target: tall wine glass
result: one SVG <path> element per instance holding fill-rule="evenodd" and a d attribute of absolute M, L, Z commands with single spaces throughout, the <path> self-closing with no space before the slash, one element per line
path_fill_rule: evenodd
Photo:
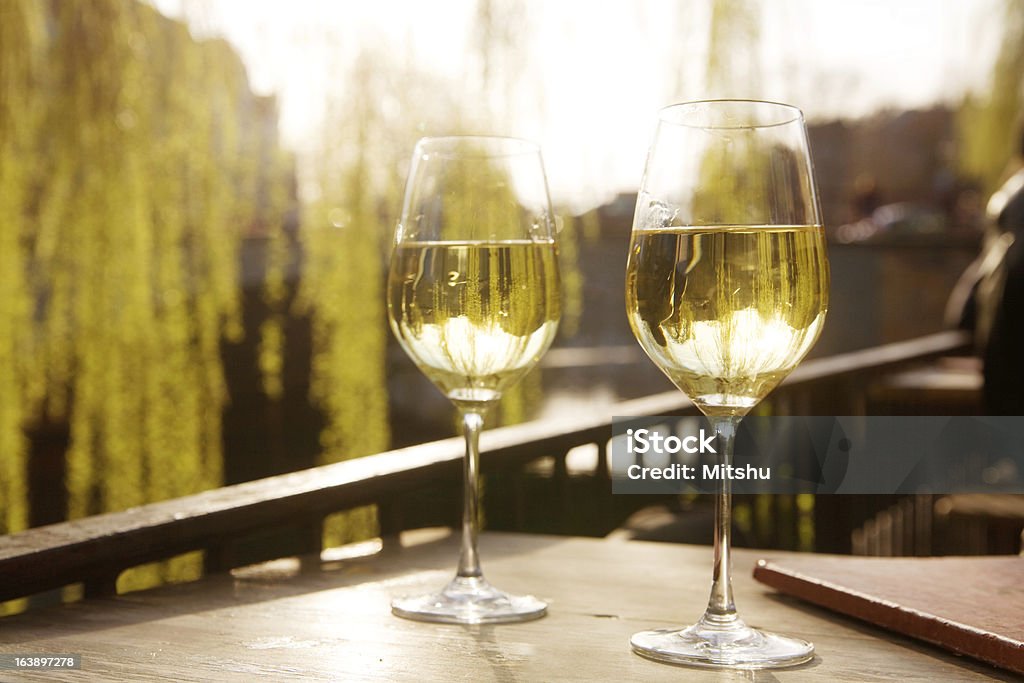
<path fill-rule="evenodd" d="M 682 103 L 661 110 L 637 202 L 627 269 L 627 313 L 633 332 L 648 355 L 711 421 L 717 431 L 721 463 L 730 465 L 738 422 L 800 362 L 819 336 L 827 309 L 829 272 L 821 218 L 802 113 L 792 106 L 766 102 L 735 100 Z M 749 668 L 772 668 L 802 663 L 814 655 L 810 642 L 751 629 L 737 616 L 730 576 L 731 488 L 724 478 L 716 499 L 713 579 L 708 607 L 699 621 L 688 628 L 643 631 L 630 638 L 633 651 L 651 659 L 692 665 Z"/>
<path fill-rule="evenodd" d="M 537 363 L 554 338 L 560 314 L 560 281 L 554 225 L 540 150 L 535 144 L 515 138 L 465 137 L 422 138 L 415 147 L 389 270 L 388 313 L 394 335 L 425 375 L 452 401 L 461 414 L 466 443 L 462 546 L 456 576 L 440 593 L 394 599 L 391 607 L 395 615 L 418 620 L 457 623 L 494 623 L 522 621 L 544 616 L 547 604 L 531 596 L 511 596 L 492 587 L 483 576 L 477 550 L 479 495 L 479 436 L 488 410 Z"/>

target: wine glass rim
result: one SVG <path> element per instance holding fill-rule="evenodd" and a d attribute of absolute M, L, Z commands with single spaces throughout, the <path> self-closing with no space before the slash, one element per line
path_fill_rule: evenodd
<path fill-rule="evenodd" d="M 803 121 L 803 111 L 794 105 L 767 100 L 724 98 L 688 101 L 675 103 L 659 109 L 659 122 L 683 127 L 707 130 L 728 130 L 777 127 Z M 751 113 L 757 108 L 767 111 L 775 110 L 779 112 L 778 117 L 768 117 L 769 121 L 763 123 L 752 119 L 744 122 L 712 123 L 708 122 L 690 122 L 685 119 L 687 110 L 695 112 L 720 105 L 750 108 Z"/>
<path fill-rule="evenodd" d="M 443 136 L 427 136 L 420 138 L 416 145 L 417 155 L 459 156 L 463 157 L 467 156 L 485 158 L 495 158 L 540 153 L 540 145 L 530 140 L 511 136 L 485 135 L 445 135 Z"/>

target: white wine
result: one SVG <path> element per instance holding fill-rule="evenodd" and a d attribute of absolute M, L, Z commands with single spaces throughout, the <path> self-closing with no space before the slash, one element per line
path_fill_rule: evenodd
<path fill-rule="evenodd" d="M 404 348 L 430 380 L 455 402 L 484 403 L 500 398 L 502 391 L 516 382 L 537 362 L 553 340 L 560 315 L 560 287 L 557 250 L 553 240 L 489 242 L 402 242 L 393 252 L 388 285 L 388 305 L 392 328 Z"/>
<path fill-rule="evenodd" d="M 695 404 L 709 416 L 743 415 L 774 388 L 806 354 L 819 336 L 827 309 L 829 276 L 823 231 L 819 225 L 798 226 L 740 226 L 669 228 L 634 231 L 627 269 L 627 313 L 633 331 L 648 355 Z"/>

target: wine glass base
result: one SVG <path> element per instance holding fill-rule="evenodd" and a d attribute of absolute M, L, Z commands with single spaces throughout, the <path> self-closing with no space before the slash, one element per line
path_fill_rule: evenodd
<path fill-rule="evenodd" d="M 718 668 L 761 669 L 781 668 L 799 665 L 812 659 L 815 650 L 811 642 L 750 628 L 741 623 L 733 627 L 723 628 L 700 623 L 684 629 L 668 629 L 645 631 L 634 634 L 630 641 L 633 652 L 650 659 L 663 662 L 692 666 Z"/>
<path fill-rule="evenodd" d="M 464 624 L 486 624 L 522 622 L 540 618 L 546 614 L 547 604 L 532 596 L 522 596 L 510 595 L 493 587 L 483 577 L 471 578 L 457 576 L 439 593 L 396 598 L 391 604 L 393 615 L 409 619 L 430 622 Z"/>

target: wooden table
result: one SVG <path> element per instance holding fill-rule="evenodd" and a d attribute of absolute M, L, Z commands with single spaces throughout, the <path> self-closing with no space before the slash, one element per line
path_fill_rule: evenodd
<path fill-rule="evenodd" d="M 675 667 L 648 661 L 629 652 L 628 637 L 639 629 L 677 625 L 697 619 L 706 601 L 711 553 L 708 547 L 564 537 L 485 533 L 480 545 L 487 577 L 506 590 L 533 593 L 550 601 L 548 617 L 524 624 L 467 627 L 410 622 L 390 615 L 391 596 L 439 588 L 451 575 L 456 560 L 457 540 L 441 531 L 429 537 L 419 532 L 405 535 L 402 547 L 361 557 L 307 561 L 282 560 L 181 585 L 33 611 L 1 620 L 0 653 L 81 654 L 81 671 L 46 672 L 0 671 L 0 680 L 122 680 L 249 681 L 261 676 L 274 681 L 348 680 L 645 681 L 914 681 L 1016 680 L 1010 674 L 774 594 L 751 579 L 751 569 L 759 556 L 784 557 L 784 552 L 735 551 L 736 601 L 748 622 L 814 641 L 818 656 L 802 668 L 770 672 L 724 672 Z"/>

